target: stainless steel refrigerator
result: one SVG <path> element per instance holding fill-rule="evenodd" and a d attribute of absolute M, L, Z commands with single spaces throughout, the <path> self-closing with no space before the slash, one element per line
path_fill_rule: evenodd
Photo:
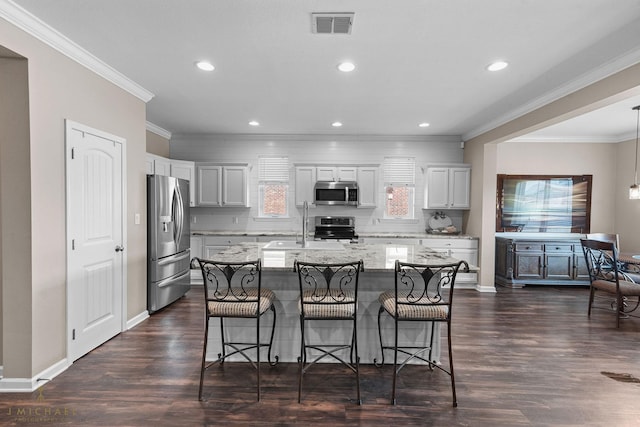
<path fill-rule="evenodd" d="M 147 175 L 148 255 L 148 283 L 147 302 L 148 312 L 153 313 L 182 297 L 190 288 L 190 246 L 189 181 L 172 177 L 157 175 Z"/>

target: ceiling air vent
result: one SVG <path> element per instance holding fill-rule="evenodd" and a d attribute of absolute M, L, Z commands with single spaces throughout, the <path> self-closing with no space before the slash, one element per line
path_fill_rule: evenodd
<path fill-rule="evenodd" d="M 312 32 L 319 34 L 350 34 L 353 22 L 354 13 L 312 13 Z"/>

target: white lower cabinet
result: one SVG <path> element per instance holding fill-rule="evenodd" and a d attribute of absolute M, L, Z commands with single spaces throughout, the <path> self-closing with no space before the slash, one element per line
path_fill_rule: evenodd
<path fill-rule="evenodd" d="M 204 240 L 202 236 L 190 236 L 190 249 L 192 258 L 202 258 L 203 239 Z M 192 284 L 202 284 L 202 276 L 200 268 L 192 268 L 190 274 Z"/>
<path fill-rule="evenodd" d="M 466 261 L 471 266 L 477 266 L 478 260 L 478 239 L 450 238 L 426 238 L 421 241 L 422 246 L 429 247 L 435 251 L 452 257 L 457 259 Z M 456 284 L 462 285 L 477 284 L 478 278 L 477 272 L 472 272 L 468 273 L 459 273 L 456 280 Z"/>

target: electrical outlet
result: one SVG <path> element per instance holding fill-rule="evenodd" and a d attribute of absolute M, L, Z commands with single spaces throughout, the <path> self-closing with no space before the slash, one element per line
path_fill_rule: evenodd
<path fill-rule="evenodd" d="M 135 213 L 134 218 L 134 224 L 136 225 L 140 225 L 141 220 L 140 215 L 139 213 Z"/>
<path fill-rule="evenodd" d="M 233 224 L 238 224 L 239 220 L 238 222 L 238 217 L 233 217 Z"/>

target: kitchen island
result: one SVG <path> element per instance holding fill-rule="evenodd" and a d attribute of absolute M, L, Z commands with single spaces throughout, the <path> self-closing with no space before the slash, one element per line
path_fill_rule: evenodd
<path fill-rule="evenodd" d="M 229 262 L 261 259 L 263 267 L 263 286 L 272 289 L 276 295 L 277 322 L 272 355 L 278 355 L 282 362 L 296 362 L 299 355 L 300 341 L 300 328 L 297 303 L 299 288 L 297 274 L 293 271 L 294 260 L 323 263 L 356 261 L 362 259 L 364 263 L 364 272 L 360 274 L 358 318 L 358 343 L 361 363 L 370 363 L 381 358 L 377 321 L 378 310 L 380 306 L 377 299 L 380 293 L 394 287 L 394 268 L 396 259 L 406 262 L 433 264 L 458 261 L 426 247 L 418 245 L 343 244 L 343 248 L 330 250 L 289 248 L 288 245 L 265 249 L 266 243 L 241 243 L 216 254 L 216 260 Z M 347 342 L 350 336 L 349 327 L 344 321 L 315 322 L 307 331 L 307 336 L 312 340 L 343 339 Z M 430 335 L 430 328 L 418 323 L 405 322 L 400 333 L 400 343 L 413 342 L 426 343 Z M 234 336 L 246 341 L 255 339 L 252 330 L 255 321 L 244 319 L 233 319 L 224 323 Z M 219 323 L 213 321 L 210 326 L 208 359 L 214 360 L 220 350 Z M 386 343 L 392 340 L 393 323 L 386 314 L 383 318 L 383 337 Z M 438 362 L 440 353 L 439 327 L 435 326 L 436 337 L 433 358 Z M 268 336 L 270 320 L 262 321 L 261 336 Z M 390 352 L 385 355 L 386 361 L 393 360 Z"/>

